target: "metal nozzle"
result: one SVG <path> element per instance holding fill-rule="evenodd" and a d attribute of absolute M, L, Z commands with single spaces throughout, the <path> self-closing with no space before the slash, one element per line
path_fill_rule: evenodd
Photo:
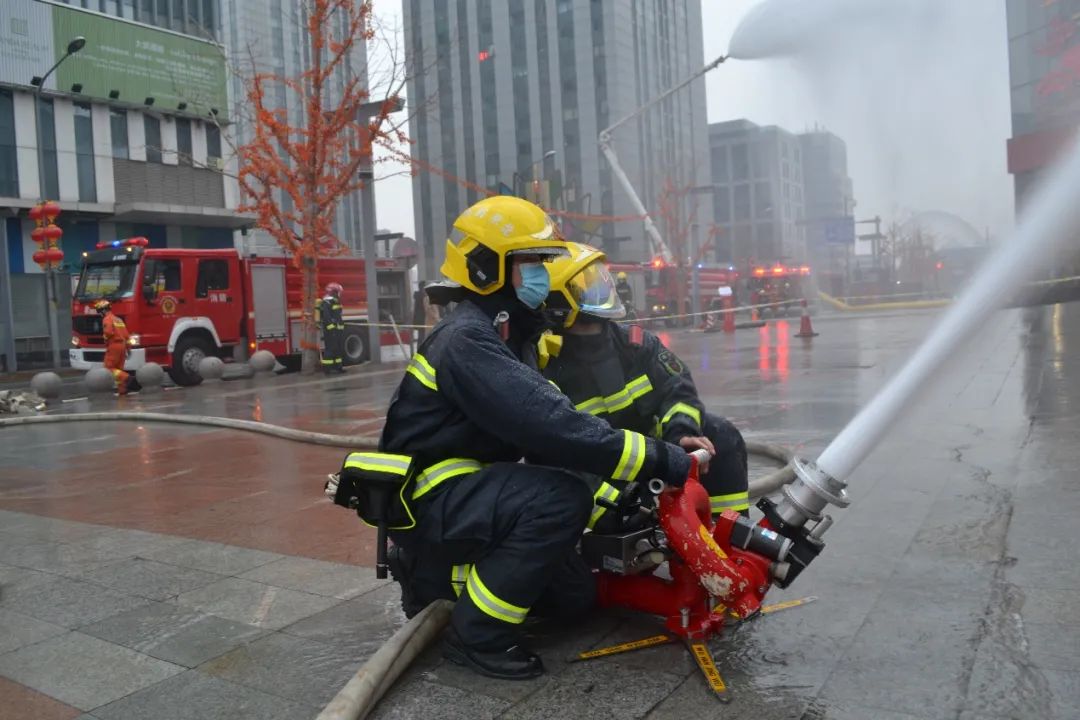
<path fill-rule="evenodd" d="M 830 504 L 843 508 L 851 504 L 845 489 L 846 484 L 822 471 L 814 462 L 796 457 L 792 462 L 796 480 L 782 489 L 783 497 L 777 505 L 777 511 L 782 520 L 789 525 L 802 528 L 809 520 L 823 522 L 822 511 Z M 831 520 L 822 527 L 815 528 L 818 538 L 831 524 Z"/>

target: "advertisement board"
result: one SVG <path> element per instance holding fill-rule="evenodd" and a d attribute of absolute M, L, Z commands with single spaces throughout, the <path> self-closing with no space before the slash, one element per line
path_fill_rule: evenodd
<path fill-rule="evenodd" d="M 78 54 L 68 59 L 47 82 L 46 88 L 67 92 L 76 84 L 82 85 L 81 94 L 91 98 L 108 99 L 111 92 L 116 92 L 121 102 L 143 104 L 147 98 L 154 98 L 154 107 L 176 110 L 180 103 L 187 103 L 187 111 L 202 114 L 215 107 L 224 115 L 227 110 L 226 71 L 223 50 L 209 42 L 102 14 L 31 0 L 1 0 L 0 5 L 0 81 L 28 86 L 32 77 L 42 75 L 63 55 L 70 40 L 78 36 L 86 37 L 86 45 Z"/>

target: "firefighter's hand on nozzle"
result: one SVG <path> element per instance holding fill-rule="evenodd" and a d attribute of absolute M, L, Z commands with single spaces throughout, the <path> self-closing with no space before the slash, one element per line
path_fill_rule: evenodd
<path fill-rule="evenodd" d="M 710 461 L 715 454 L 715 448 L 711 441 L 706 437 L 702 436 L 689 436 L 679 439 L 679 445 L 696 459 L 701 472 L 707 472 Z"/>

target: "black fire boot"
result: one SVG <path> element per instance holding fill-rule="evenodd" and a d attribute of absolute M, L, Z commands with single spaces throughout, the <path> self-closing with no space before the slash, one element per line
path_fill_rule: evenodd
<path fill-rule="evenodd" d="M 391 545 L 387 552 L 387 561 L 391 575 L 401 588 L 401 601 L 402 609 L 407 618 L 412 618 L 422 610 L 424 606 L 417 600 L 415 590 L 413 586 L 413 571 L 415 567 L 415 561 L 401 546 Z"/>
<path fill-rule="evenodd" d="M 443 648 L 443 656 L 450 661 L 468 668 L 484 676 L 507 680 L 527 680 L 537 678 L 545 672 L 541 657 L 518 645 L 514 645 L 506 649 L 490 651 L 471 648 L 464 643 L 452 626 L 447 630 Z"/>

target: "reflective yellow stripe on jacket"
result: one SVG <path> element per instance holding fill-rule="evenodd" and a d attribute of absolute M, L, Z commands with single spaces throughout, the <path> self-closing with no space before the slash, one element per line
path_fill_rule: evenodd
<path fill-rule="evenodd" d="M 611 476 L 612 479 L 630 482 L 635 480 L 643 465 L 646 453 L 646 444 L 645 437 L 639 433 L 623 429 L 624 441 L 624 447 L 619 462 Z"/>
<path fill-rule="evenodd" d="M 574 405 L 578 411 L 594 415 L 600 415 L 606 413 L 615 413 L 630 406 L 635 400 L 650 392 L 653 388 L 647 375 L 641 375 L 628 383 L 622 390 L 605 397 L 597 396 L 583 401 Z"/>
<path fill-rule="evenodd" d="M 685 403 L 680 402 L 672 405 L 661 419 L 659 425 L 662 430 L 673 417 L 680 414 L 690 417 L 700 428 L 701 424 L 701 413 L 697 408 Z"/>
<path fill-rule="evenodd" d="M 438 391 L 436 379 L 436 371 L 430 364 L 422 354 L 418 353 L 411 358 L 405 372 L 411 375 L 428 388 L 433 391 Z"/>
<path fill-rule="evenodd" d="M 607 509 L 597 502 L 601 499 L 614 503 L 619 499 L 620 491 L 612 485 L 606 482 L 602 482 L 599 488 L 594 494 L 594 505 L 592 513 L 587 526 L 589 529 L 593 529 L 595 525 L 601 518 Z"/>
<path fill-rule="evenodd" d="M 470 564 L 454 565 L 451 570 L 451 584 L 456 596 L 460 597 L 462 592 L 465 587 L 473 566 Z"/>
<path fill-rule="evenodd" d="M 467 592 L 469 597 L 479 610 L 497 620 L 513 624 L 520 624 L 526 619 L 529 609 L 512 604 L 498 597 L 485 586 L 475 568 L 469 573 L 466 583 Z"/>
<path fill-rule="evenodd" d="M 475 472 L 483 468 L 484 464 L 474 460 L 463 458 L 449 458 L 425 469 L 418 474 L 412 498 L 418 499 L 445 481 L 458 476 Z"/>
<path fill-rule="evenodd" d="M 384 472 L 403 476 L 407 473 L 412 461 L 411 456 L 382 453 L 353 452 L 349 454 L 345 462 L 345 467 L 378 472 Z"/>
<path fill-rule="evenodd" d="M 726 495 L 710 496 L 710 503 L 711 513 L 716 516 L 726 510 L 733 510 L 737 511 L 748 510 L 750 505 L 748 492 L 740 492 Z"/>

